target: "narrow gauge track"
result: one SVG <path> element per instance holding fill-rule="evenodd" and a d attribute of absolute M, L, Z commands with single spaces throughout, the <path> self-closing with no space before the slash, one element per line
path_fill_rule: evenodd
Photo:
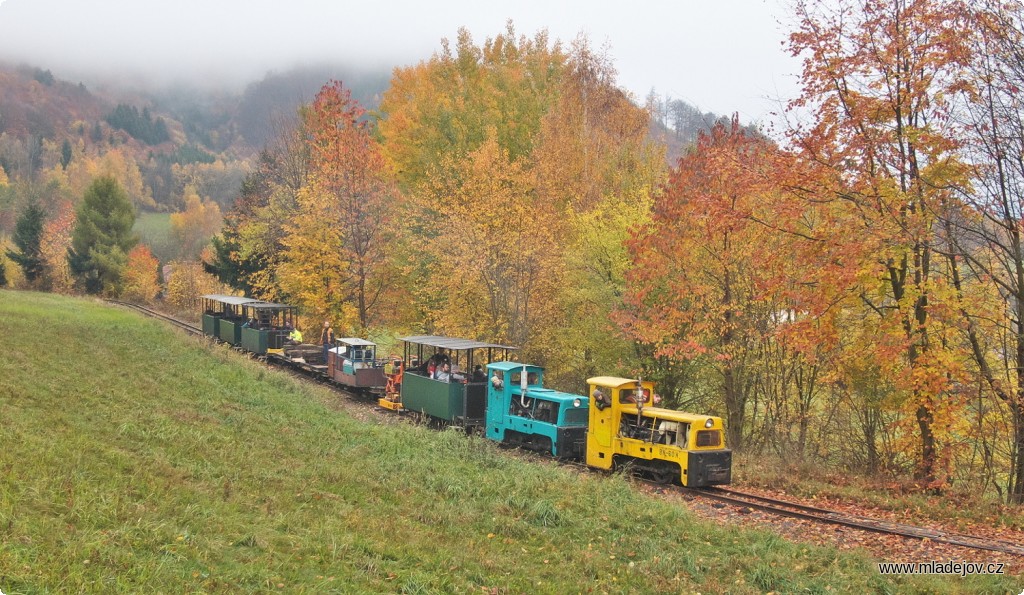
<path fill-rule="evenodd" d="M 991 551 L 1024 556 L 1024 546 L 1009 541 L 921 527 L 880 519 L 820 508 L 717 487 L 709 488 L 691 489 L 679 487 L 682 492 L 728 504 L 757 510 L 777 515 L 827 524 L 837 525 L 877 533 L 920 539 L 974 549 Z"/>
<path fill-rule="evenodd" d="M 308 365 L 294 363 L 275 358 L 261 356 L 256 359 L 270 365 L 281 369 L 310 381 L 328 386 L 340 393 L 352 397 L 360 397 L 359 393 L 348 390 L 328 379 L 314 374 L 314 370 Z M 124 307 L 141 313 L 147 316 L 167 322 L 176 327 L 183 330 L 192 335 L 206 336 L 201 328 L 147 307 L 129 302 L 109 299 L 105 302 Z M 249 353 L 237 348 L 232 348 L 241 353 Z M 214 341 L 220 342 L 219 338 Z"/>
<path fill-rule="evenodd" d="M 142 313 L 148 316 L 162 320 L 193 335 L 203 335 L 202 329 L 193 325 L 164 314 L 158 311 L 133 303 L 116 300 L 105 300 L 109 303 L 128 308 Z"/>
<path fill-rule="evenodd" d="M 645 480 L 640 480 L 656 487 L 674 489 L 684 494 L 715 500 L 722 503 L 802 520 L 835 525 L 883 534 L 922 539 L 968 548 L 1024 556 L 1024 546 L 1013 542 L 909 525 L 780 500 L 724 488 L 688 488 Z M 122 306 L 169 323 L 193 335 L 203 335 L 202 329 L 149 308 L 132 303 L 114 300 L 106 300 L 112 304 Z M 310 370 L 296 366 L 287 366 L 267 361 L 299 375 L 306 379 L 329 385 L 339 392 L 353 397 L 359 396 L 332 383 L 319 381 L 310 374 Z M 585 465 L 566 461 L 567 465 L 590 471 Z"/>

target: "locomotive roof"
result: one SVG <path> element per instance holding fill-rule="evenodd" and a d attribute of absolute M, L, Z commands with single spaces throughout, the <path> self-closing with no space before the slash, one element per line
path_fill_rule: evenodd
<path fill-rule="evenodd" d="M 574 394 L 547 388 L 533 387 L 527 388 L 527 397 L 544 399 L 559 402 L 570 403 L 576 399 L 581 399 L 582 403 L 589 403 L 587 396 Z M 511 392 L 518 397 L 518 393 L 515 389 L 519 386 L 513 386 Z"/>
<path fill-rule="evenodd" d="M 512 346 L 489 343 L 466 339 L 427 335 L 419 335 L 415 336 L 401 337 L 399 339 L 409 343 L 425 345 L 433 347 L 457 350 L 465 350 L 485 348 L 494 348 L 514 350 L 519 348 Z"/>
<path fill-rule="evenodd" d="M 253 298 L 242 296 L 234 296 L 215 294 L 210 294 L 201 296 L 202 299 L 208 299 L 230 305 L 244 305 L 260 301 Z"/>
<path fill-rule="evenodd" d="M 493 362 L 487 365 L 487 368 L 493 370 L 507 371 L 512 370 L 520 370 L 525 365 L 529 371 L 530 369 L 539 370 L 544 370 L 544 368 L 536 365 L 521 363 L 523 362 L 500 361 L 498 362 Z"/>
<path fill-rule="evenodd" d="M 588 378 L 587 383 L 592 385 L 607 386 L 605 387 L 620 388 L 629 385 L 635 385 L 637 383 L 637 379 L 633 379 L 617 377 L 603 376 Z M 649 388 L 652 383 L 649 381 L 643 381 L 643 385 Z"/>
<path fill-rule="evenodd" d="M 359 338 L 340 338 L 336 341 L 346 345 L 359 347 L 368 346 L 376 346 L 376 344 L 370 341 Z"/>

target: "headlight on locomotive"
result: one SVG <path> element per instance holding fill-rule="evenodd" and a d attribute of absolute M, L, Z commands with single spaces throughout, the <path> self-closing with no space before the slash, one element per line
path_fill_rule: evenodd
<path fill-rule="evenodd" d="M 577 408 L 581 406 L 582 402 L 581 403 L 581 399 L 577 398 L 576 397 L 573 401 L 573 406 Z"/>
<path fill-rule="evenodd" d="M 704 424 L 705 428 L 709 429 L 713 427 L 714 423 L 712 419 L 708 418 Z"/>

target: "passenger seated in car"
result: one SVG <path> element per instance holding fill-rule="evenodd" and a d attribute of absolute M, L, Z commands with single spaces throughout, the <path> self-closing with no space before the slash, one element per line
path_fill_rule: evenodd
<path fill-rule="evenodd" d="M 439 381 L 446 382 L 451 382 L 451 369 L 450 364 L 444 363 L 439 370 L 435 372 L 435 379 Z"/>

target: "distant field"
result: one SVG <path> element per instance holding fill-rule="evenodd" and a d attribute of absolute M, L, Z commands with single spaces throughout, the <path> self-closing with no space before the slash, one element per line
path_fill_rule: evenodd
<path fill-rule="evenodd" d="M 8 347 L 0 361 L 0 586 L 5 594 L 51 592 L 189 592 L 412 593 L 739 592 L 1018 592 L 1021 585 L 988 577 L 882 577 L 867 557 L 786 542 L 772 534 L 707 525 L 683 510 L 635 492 L 622 477 L 579 473 L 551 463 L 527 464 L 505 454 L 485 440 L 403 424 L 359 422 L 337 408 L 338 395 L 267 369 L 231 351 L 172 331 L 160 323 L 92 301 L 0 290 L 0 331 Z"/>
<path fill-rule="evenodd" d="M 166 263 L 177 256 L 178 249 L 171 234 L 170 213 L 152 213 L 144 212 L 139 215 L 132 230 L 139 235 L 141 242 L 149 246 L 154 255 L 159 259 L 161 263 Z"/>

